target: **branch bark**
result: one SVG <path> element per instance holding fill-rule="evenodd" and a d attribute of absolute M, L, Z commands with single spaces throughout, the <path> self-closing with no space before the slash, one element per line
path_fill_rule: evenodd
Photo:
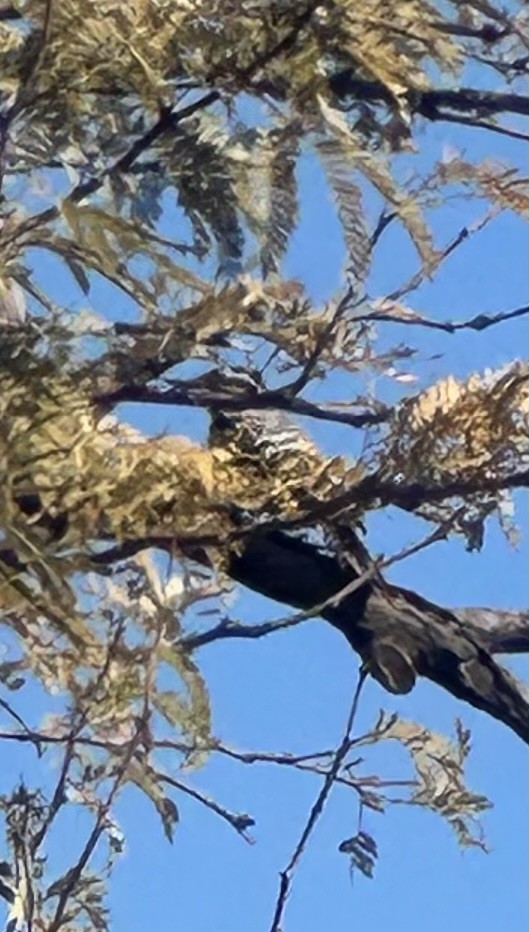
<path fill-rule="evenodd" d="M 410 660 L 416 672 L 449 691 L 453 695 L 503 722 L 525 741 L 529 743 L 529 701 L 513 677 L 492 658 L 492 648 L 505 647 L 499 631 L 491 631 L 489 614 L 487 618 L 488 632 L 482 631 L 483 610 L 474 610 L 471 617 L 441 607 L 404 588 L 370 580 L 337 605 L 330 606 L 322 611 L 322 617 L 343 633 L 352 647 L 369 664 L 384 665 L 384 657 L 397 654 Z M 327 600 L 354 580 L 356 575 L 352 568 L 344 568 L 336 558 L 322 552 L 315 546 L 278 531 L 253 535 L 241 553 L 233 553 L 229 563 L 229 575 L 244 585 L 272 599 L 305 610 Z M 509 637 L 519 636 L 517 646 L 527 642 L 524 618 L 511 617 Z"/>
<path fill-rule="evenodd" d="M 320 616 L 341 631 L 372 674 L 389 692 L 406 693 L 413 687 L 417 675 L 427 678 L 452 694 L 504 723 L 529 744 L 529 697 L 512 675 L 494 660 L 494 652 L 525 652 L 529 646 L 528 616 L 526 612 L 498 612 L 484 608 L 450 610 L 430 602 L 413 591 L 388 584 L 378 571 L 362 573 L 332 554 L 284 530 L 260 530 L 240 538 L 238 546 L 226 557 L 226 571 L 233 579 L 273 600 L 313 614 L 321 606 Z M 191 540 L 184 541 L 169 537 L 128 540 L 95 555 L 92 561 L 100 567 L 111 565 L 151 546 L 173 553 L 175 545 L 197 562 L 209 565 L 208 551 Z M 189 638 L 187 645 L 191 650 L 222 637 L 257 637 L 289 625 L 272 623 L 246 632 L 244 626 L 237 626 L 209 638 Z M 4 563 L 11 565 L 9 550 L 1 553 Z"/>
<path fill-rule="evenodd" d="M 410 111 L 432 121 L 445 120 L 457 120 L 457 117 L 467 118 L 473 114 L 477 117 L 508 113 L 512 113 L 524 116 L 529 115 L 529 97 L 513 93 L 495 92 L 465 87 L 456 89 L 442 88 L 423 90 L 409 90 L 407 95 Z M 390 92 L 380 82 L 363 80 L 356 77 L 351 69 L 345 69 L 332 76 L 329 80 L 331 90 L 340 101 L 348 99 L 366 101 L 392 103 Z"/>

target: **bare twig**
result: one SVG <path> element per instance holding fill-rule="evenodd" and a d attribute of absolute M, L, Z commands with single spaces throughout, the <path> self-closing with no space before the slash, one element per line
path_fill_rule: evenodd
<path fill-rule="evenodd" d="M 352 745 L 351 735 L 362 689 L 367 673 L 362 669 L 359 674 L 358 683 L 353 698 L 342 740 L 334 755 L 333 761 L 326 774 L 320 791 L 312 807 L 298 841 L 286 866 L 280 874 L 280 884 L 273 917 L 269 932 L 281 932 L 281 925 L 287 898 L 291 888 L 293 875 L 300 860 L 316 824 L 324 810 L 325 804 L 339 773 L 340 768 Z"/>
<path fill-rule="evenodd" d="M 248 765 L 259 763 L 291 767 L 324 776 L 335 751 L 328 749 L 300 754 L 279 751 L 239 750 L 228 746 L 215 739 L 211 745 L 203 748 L 205 752 L 218 754 Z M 69 744 L 97 748 L 111 753 L 122 750 L 122 744 L 116 744 L 110 739 L 103 739 L 71 734 L 59 735 L 42 732 L 0 732 L 0 739 L 20 743 L 37 743 L 55 745 Z M 363 787 L 389 788 L 396 786 L 413 786 L 416 782 L 407 780 L 384 780 L 376 776 L 353 777 L 349 774 L 337 777 L 337 781 L 359 790 Z M 152 749 L 160 751 L 174 751 L 187 757 L 196 750 L 196 745 L 170 738 L 152 738 Z M 179 783 L 176 788 L 206 804 L 206 798 L 198 790 Z M 366 737 L 361 735 L 352 744 L 361 743 Z M 234 819 L 239 823 L 241 816 L 233 813 Z M 164 774 L 157 775 L 166 782 Z"/>
<path fill-rule="evenodd" d="M 483 229 L 498 213 L 498 207 L 492 206 L 483 216 L 473 223 L 468 225 L 464 225 L 450 241 L 446 245 L 437 256 L 436 267 L 438 268 L 445 259 L 470 237 Z M 416 272 L 409 279 L 391 293 L 387 295 L 385 300 L 394 301 L 415 290 L 421 285 L 431 271 L 423 267 Z"/>
<path fill-rule="evenodd" d="M 24 734 L 30 742 L 34 743 L 38 756 L 42 756 L 42 749 L 39 738 L 35 736 L 35 732 L 31 729 L 29 727 L 23 719 L 10 705 L 6 700 L 0 698 L 0 707 L 4 709 L 22 728 Z"/>
<path fill-rule="evenodd" d="M 66 745 L 59 775 L 46 816 L 42 824 L 31 840 L 31 847 L 32 855 L 35 855 L 43 840 L 50 828 L 58 813 L 65 803 L 66 799 L 65 790 L 68 777 L 74 757 L 75 749 L 74 743 L 68 738 Z"/>
<path fill-rule="evenodd" d="M 112 786 L 105 802 L 101 803 L 91 832 L 76 863 L 61 880 L 57 906 L 53 917 L 48 926 L 48 932 L 56 932 L 60 929 L 69 898 L 74 891 L 89 860 L 97 845 L 106 825 L 106 820 L 115 799 L 126 777 L 126 773 L 142 734 L 142 728 L 140 724 L 119 766 Z"/>
<path fill-rule="evenodd" d="M 247 829 L 253 826 L 255 823 L 251 816 L 243 813 L 234 813 L 222 806 L 213 799 L 200 791 L 166 774 L 159 774 L 161 781 L 190 796 L 217 814 L 241 835 L 247 843 L 253 844 L 253 840 L 251 836 L 247 834 Z"/>
<path fill-rule="evenodd" d="M 289 767 L 306 772 L 314 773 L 320 776 L 325 776 L 334 758 L 335 750 L 328 750 L 312 754 L 296 755 L 288 753 L 249 751 L 239 751 L 217 743 L 214 750 L 219 753 L 245 764 L 252 765 L 256 763 L 270 764 Z M 416 780 L 384 780 L 377 776 L 371 776 L 353 777 L 349 771 L 344 774 L 338 774 L 335 779 L 336 782 L 354 789 L 361 796 L 366 788 L 384 789 L 394 787 L 412 787 L 416 785 Z M 351 741 L 351 748 L 364 740 L 365 735 Z"/>
<path fill-rule="evenodd" d="M 529 304 L 512 310 L 490 314 L 482 313 L 463 321 L 438 321 L 423 317 L 419 314 L 414 313 L 408 317 L 390 313 L 383 310 L 361 315 L 356 319 L 360 321 L 383 321 L 401 325 L 416 326 L 442 331 L 452 334 L 461 330 L 470 329 L 479 332 L 497 324 L 524 316 L 529 315 Z"/>
<path fill-rule="evenodd" d="M 323 351 L 328 345 L 328 340 L 337 324 L 348 310 L 350 309 L 354 291 L 350 286 L 346 291 L 341 300 L 338 302 L 330 320 L 320 333 L 316 341 L 313 349 L 299 376 L 289 385 L 283 389 L 286 396 L 294 397 L 299 394 L 311 379 L 318 362 Z"/>
<path fill-rule="evenodd" d="M 461 116 L 455 117 L 450 117 L 447 115 L 443 118 L 447 121 L 470 126 L 474 128 L 480 128 L 500 135 L 504 135 L 511 138 L 523 141 L 529 141 L 529 134 L 483 120 L 475 118 L 466 118 Z"/>
<path fill-rule="evenodd" d="M 61 769 L 47 814 L 39 830 L 32 838 L 32 854 L 35 855 L 59 812 L 66 800 L 65 790 L 70 768 L 74 759 L 76 738 L 86 725 L 88 718 L 88 706 L 78 713 L 66 741 L 66 746 Z M 107 675 L 109 667 L 114 655 L 115 648 L 122 634 L 124 623 L 118 625 L 114 634 L 107 647 L 105 662 L 99 671 L 93 683 L 89 685 L 88 691 L 94 693 Z"/>

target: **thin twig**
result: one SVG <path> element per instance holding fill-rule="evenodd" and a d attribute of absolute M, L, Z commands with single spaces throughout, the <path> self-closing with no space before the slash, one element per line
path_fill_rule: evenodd
<path fill-rule="evenodd" d="M 447 121 L 454 122 L 464 125 L 468 125 L 474 128 L 481 128 L 500 135 L 504 135 L 511 138 L 523 141 L 529 141 L 529 134 L 495 124 L 488 121 L 471 118 L 465 118 L 461 116 L 452 118 L 447 115 L 443 118 Z"/>
<path fill-rule="evenodd" d="M 190 796 L 217 814 L 241 835 L 247 843 L 253 844 L 254 840 L 246 831 L 256 823 L 248 814 L 234 813 L 222 806 L 213 799 L 200 791 L 166 774 L 158 774 L 161 781 Z"/>
<path fill-rule="evenodd" d="M 301 771 L 314 773 L 320 776 L 325 776 L 328 772 L 328 766 L 335 754 L 335 750 L 327 750 L 310 754 L 296 755 L 286 752 L 239 751 L 218 743 L 213 748 L 216 752 L 245 764 L 251 765 L 259 763 L 290 767 Z M 361 795 L 365 787 L 381 789 L 393 787 L 411 787 L 416 786 L 416 780 L 384 780 L 377 776 L 352 777 L 348 772 L 347 776 L 337 775 L 336 782 L 354 789 Z M 365 740 L 365 735 L 351 741 L 351 747 Z"/>
<path fill-rule="evenodd" d="M 462 226 L 455 236 L 450 240 L 437 256 L 436 269 L 463 243 L 471 236 L 482 230 L 497 214 L 499 211 L 498 207 L 494 206 L 487 211 L 480 219 L 471 224 Z M 422 267 L 416 272 L 409 279 L 398 288 L 386 296 L 385 300 L 390 301 L 396 301 L 405 295 L 417 289 L 424 281 L 431 270 Z"/>
<path fill-rule="evenodd" d="M 330 767 L 326 774 L 320 791 L 312 807 L 302 832 L 285 869 L 280 874 L 280 883 L 270 932 L 281 932 L 281 925 L 287 898 L 291 888 L 293 875 L 300 860 L 316 824 L 324 810 L 325 804 L 339 773 L 340 768 L 351 747 L 351 735 L 362 689 L 366 676 L 366 671 L 362 669 L 359 674 L 358 682 L 348 716 L 344 734 Z"/>
<path fill-rule="evenodd" d="M 344 315 L 351 308 L 351 302 L 354 293 L 352 287 L 349 287 L 342 298 L 337 304 L 330 320 L 320 333 L 316 341 L 313 349 L 299 376 L 289 385 L 282 389 L 287 396 L 294 397 L 300 393 L 305 387 L 312 377 L 321 355 L 323 351 L 328 345 L 328 341 L 335 327 Z"/>
<path fill-rule="evenodd" d="M 215 753 L 248 765 L 259 763 L 290 767 L 324 776 L 327 771 L 326 765 L 335 753 L 333 749 L 328 749 L 296 755 L 289 752 L 281 752 L 252 750 L 248 751 L 234 749 L 215 740 L 211 745 L 203 747 L 205 753 Z M 22 743 L 35 743 L 56 745 L 69 744 L 96 748 L 112 753 L 123 750 L 122 745 L 115 745 L 110 738 L 106 740 L 70 734 L 59 735 L 36 732 L 28 734 L 24 732 L 0 732 L 0 739 Z M 414 786 L 416 781 L 404 780 L 383 780 L 377 776 L 347 777 L 339 776 L 336 781 L 359 790 L 366 786 L 380 788 L 399 786 Z M 182 754 L 186 757 L 196 751 L 196 745 L 168 738 L 152 739 L 152 749 L 160 751 L 174 751 Z M 180 783 L 176 788 L 193 796 L 205 804 L 205 799 L 200 792 Z M 361 742 L 365 736 L 354 740 L 353 744 Z M 241 817 L 234 813 L 234 820 L 239 821 Z M 161 778 L 165 780 L 165 775 L 159 774 Z"/>
<path fill-rule="evenodd" d="M 67 873 L 63 879 L 58 896 L 58 902 L 53 918 L 49 924 L 47 932 L 56 932 L 60 929 L 69 898 L 74 891 L 91 856 L 96 847 L 105 828 L 105 824 L 108 814 L 125 778 L 127 769 L 142 735 L 142 728 L 140 725 L 129 744 L 126 755 L 117 770 L 114 782 L 105 802 L 101 804 L 91 832 L 76 863 Z"/>
<path fill-rule="evenodd" d="M 33 836 L 31 845 L 32 855 L 35 855 L 59 812 L 66 800 L 65 792 L 66 784 L 75 753 L 75 739 L 87 723 L 89 712 L 88 706 L 77 714 L 70 733 L 67 738 L 66 747 L 59 777 L 45 818 L 38 832 Z M 123 632 L 124 622 L 118 625 L 114 634 L 107 647 L 105 660 L 95 679 L 87 689 L 87 694 L 94 693 L 107 675 L 118 642 Z"/>
<path fill-rule="evenodd" d="M 383 310 L 361 315 L 354 319 L 365 322 L 382 321 L 400 325 L 417 326 L 442 331 L 452 334 L 460 330 L 469 329 L 479 332 L 497 324 L 524 316 L 529 315 L 529 304 L 510 311 L 488 314 L 482 313 L 463 321 L 436 321 L 414 313 L 408 317 L 390 313 Z"/>
<path fill-rule="evenodd" d="M 35 737 L 35 733 L 26 723 L 23 719 L 10 705 L 6 700 L 0 698 L 0 707 L 4 709 L 23 729 L 23 731 L 26 736 L 28 741 L 34 743 L 38 756 L 42 756 L 42 749 L 39 738 Z"/>

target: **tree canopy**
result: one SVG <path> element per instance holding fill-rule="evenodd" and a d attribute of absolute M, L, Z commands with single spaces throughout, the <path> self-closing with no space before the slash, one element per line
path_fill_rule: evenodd
<path fill-rule="evenodd" d="M 479 552 L 488 522 L 497 518 L 511 545 L 517 541 L 513 507 L 529 479 L 527 361 L 513 358 L 499 368 L 444 377 L 418 391 L 406 364 L 415 357 L 414 333 L 483 332 L 528 313 L 527 305 L 445 320 L 413 307 L 413 294 L 448 267 L 453 254 L 505 212 L 529 216 L 529 185 L 519 166 L 494 156 L 495 141 L 506 136 L 515 147 L 527 140 L 528 11 L 522 2 L 383 0 L 312 2 L 205 0 L 18 0 L 0 5 L 0 517 L 0 613 L 6 644 L 0 667 L 1 707 L 11 722 L 2 740 L 30 744 L 38 754 L 61 748 L 60 773 L 50 791 L 21 783 L 2 799 L 10 858 L 0 865 L 0 892 L 10 904 L 11 929 L 106 929 L 106 875 L 124 842 L 113 813 L 120 789 L 130 782 L 151 799 L 169 839 L 173 838 L 179 793 L 191 794 L 245 836 L 254 822 L 191 788 L 176 770 L 201 767 L 212 753 L 237 755 L 213 731 L 208 683 L 201 669 L 200 649 L 218 639 L 263 637 L 317 615 L 341 631 L 362 665 L 342 744 L 318 760 L 289 757 L 285 764 L 321 774 L 323 788 L 281 884 L 272 929 L 279 931 L 292 875 L 333 784 L 346 782 L 364 806 L 382 809 L 386 800 L 348 767 L 351 749 L 394 738 L 409 750 L 417 770 L 409 799 L 445 816 L 462 844 L 480 843 L 472 820 L 488 803 L 464 785 L 469 733 L 460 722 L 455 741 L 387 713 L 363 736 L 354 731 L 364 678 L 372 675 L 389 693 L 405 693 L 423 676 L 529 740 L 529 699 L 524 688 L 496 655 L 528 651 L 528 612 L 488 607 L 445 608 L 385 579 L 385 568 L 450 536 Z M 307 159 L 316 160 L 326 179 L 347 255 L 340 282 L 325 302 L 314 301 L 301 277 L 285 277 L 284 262 L 300 221 L 300 169 Z M 244 451 L 240 432 L 231 440 L 142 432 L 122 415 L 126 403 L 193 408 L 242 426 L 258 414 L 265 446 Z M 77 860 L 58 877 L 45 855 L 58 812 L 74 801 L 93 815 L 93 827 Z M 340 424 L 348 438 L 338 456 L 312 445 L 267 460 L 277 412 L 305 432 L 314 423 Z M 392 507 L 417 518 L 417 542 L 397 553 L 370 553 L 369 516 Z M 428 126 L 448 123 L 488 133 L 492 155 L 484 161 L 445 145 L 432 161 L 422 150 Z M 241 625 L 229 616 L 233 584 L 241 584 L 297 611 L 269 623 Z M 406 243 L 415 264 L 385 293 L 377 287 L 376 259 L 392 232 Z M 60 701 L 39 725 L 29 724 L 16 712 L 17 693 L 37 682 Z M 377 854 L 373 839 L 361 831 L 341 844 L 355 867 L 371 875 Z M 442 239 L 436 225 L 447 203 L 471 205 L 474 217 Z M 60 283 L 40 273 L 49 256 L 61 263 Z M 107 863 L 93 869 L 93 855 L 106 845 Z M 391 381 L 391 391 L 378 390 L 381 373 Z M 397 327 L 411 342 L 391 343 Z"/>

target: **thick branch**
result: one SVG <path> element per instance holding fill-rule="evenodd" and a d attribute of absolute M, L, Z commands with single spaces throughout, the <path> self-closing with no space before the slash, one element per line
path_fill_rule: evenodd
<path fill-rule="evenodd" d="M 433 681 L 456 696 L 505 723 L 525 741 L 529 741 L 529 703 L 511 675 L 492 660 L 486 636 L 482 637 L 476 625 L 470 627 L 454 613 L 438 606 L 403 588 L 373 582 L 362 586 L 338 604 L 322 611 L 322 616 L 343 633 L 355 651 L 369 663 L 384 663 L 379 657 L 396 653 L 409 659 L 417 673 Z M 321 552 L 317 547 L 281 532 L 272 532 L 251 538 L 242 553 L 232 555 L 228 571 L 238 581 L 272 599 L 305 609 L 328 600 L 355 578 L 354 570 L 342 567 L 337 559 Z"/>
<path fill-rule="evenodd" d="M 268 532 L 261 536 L 263 552 L 267 556 L 262 566 L 262 577 L 252 574 L 245 583 L 276 601 L 288 604 L 301 610 L 298 615 L 253 625 L 244 625 L 228 620 L 219 624 L 216 629 L 189 636 L 186 642 L 193 649 L 219 639 L 240 638 L 249 639 L 262 637 L 279 630 L 293 626 L 315 615 L 314 608 L 328 602 L 334 595 L 351 582 L 352 576 L 344 570 L 336 557 L 321 553 L 318 549 L 280 532 Z M 529 612 L 468 606 L 449 609 L 451 614 L 463 624 L 471 637 L 481 642 L 491 654 L 514 654 L 529 653 Z M 126 541 L 92 556 L 93 563 L 99 567 L 109 567 L 148 548 L 170 549 L 174 541 L 167 538 L 153 537 Z M 179 542 L 197 562 L 207 563 L 207 553 L 192 542 Z M 4 563 L 14 568 L 18 566 L 14 552 L 3 550 L 0 555 Z M 249 554 L 256 547 L 255 540 L 250 545 Z"/>
<path fill-rule="evenodd" d="M 237 508 L 223 507 L 221 501 L 236 503 L 241 478 L 237 472 L 230 487 L 225 474 L 219 487 L 210 487 L 215 460 L 212 452 L 174 439 L 170 447 L 153 444 L 135 444 L 134 467 L 139 479 L 158 453 L 156 481 L 167 481 L 172 497 L 144 502 L 148 487 L 143 492 L 137 514 L 144 527 L 157 529 L 161 537 L 134 539 L 135 513 L 130 511 L 123 525 L 120 494 L 114 526 L 112 507 L 105 503 L 106 525 L 81 526 L 83 549 L 88 537 L 94 540 L 122 538 L 110 551 L 93 555 L 93 562 L 105 567 L 147 546 L 162 547 L 174 554 L 175 547 L 197 561 L 209 565 L 208 548 L 223 546 L 227 572 L 236 580 L 274 600 L 308 612 L 320 606 L 320 615 L 342 632 L 372 674 L 389 692 L 402 693 L 411 690 L 417 675 L 427 677 L 461 699 L 499 719 L 527 741 L 529 734 L 529 704 L 512 678 L 492 657 L 490 638 L 480 636 L 452 612 L 431 603 L 412 592 L 387 584 L 347 522 L 342 527 L 338 515 L 355 501 L 392 501 L 406 508 L 421 500 L 438 500 L 483 490 L 483 480 L 476 488 L 472 479 L 433 487 L 384 479 L 373 473 L 343 495 L 316 505 L 304 514 L 255 529 L 238 522 Z M 48 522 L 37 493 L 26 487 L 19 492 L 19 512 L 51 534 L 50 545 L 57 541 L 56 527 Z M 316 547 L 292 533 L 293 527 L 309 528 L 331 517 L 334 554 Z M 112 453 L 110 481 L 114 481 L 119 454 L 125 455 L 127 484 L 130 474 L 129 444 L 111 435 L 109 442 Z M 90 473 L 91 458 L 79 459 L 76 446 L 75 468 L 83 471 L 83 482 L 100 481 L 102 473 Z M 180 513 L 197 500 L 200 506 L 200 523 L 179 523 Z M 528 471 L 505 482 L 511 487 L 528 481 Z M 7 546 L 3 563 L 18 570 Z M 61 406 L 58 424 L 70 423 Z M 76 523 L 72 512 L 70 547 L 74 539 Z M 52 617 L 48 604 L 43 611 Z M 498 482 L 485 488 L 498 489 Z"/>
<path fill-rule="evenodd" d="M 493 654 L 502 653 L 508 654 L 523 653 L 529 653 L 529 611 L 511 611 L 481 607 L 464 607 L 452 610 L 454 615 L 462 621 L 467 628 L 475 630 L 486 645 L 488 650 Z"/>
<path fill-rule="evenodd" d="M 493 660 L 493 652 L 518 652 L 528 646 L 527 614 L 508 613 L 494 623 L 490 609 L 448 610 L 432 603 L 413 592 L 387 583 L 375 572 L 364 575 L 317 546 L 279 530 L 267 530 L 241 538 L 242 545 L 233 550 L 227 561 L 226 570 L 233 579 L 275 601 L 291 605 L 305 613 L 314 613 L 315 607 L 321 606 L 321 616 L 342 632 L 377 680 L 391 692 L 406 692 L 412 688 L 416 675 L 424 676 L 463 700 L 503 722 L 525 740 L 529 741 L 529 700 L 511 675 Z M 208 553 L 196 544 L 176 540 L 171 537 L 129 541 L 93 556 L 99 566 L 111 565 L 147 547 L 157 547 L 172 552 L 180 544 L 188 556 L 209 566 Z M 263 625 L 247 632 L 248 637 L 259 637 L 280 627 L 272 622 L 263 631 Z M 189 639 L 189 646 L 197 647 L 213 639 L 198 637 Z M 220 637 L 239 636 L 234 626 Z"/>

